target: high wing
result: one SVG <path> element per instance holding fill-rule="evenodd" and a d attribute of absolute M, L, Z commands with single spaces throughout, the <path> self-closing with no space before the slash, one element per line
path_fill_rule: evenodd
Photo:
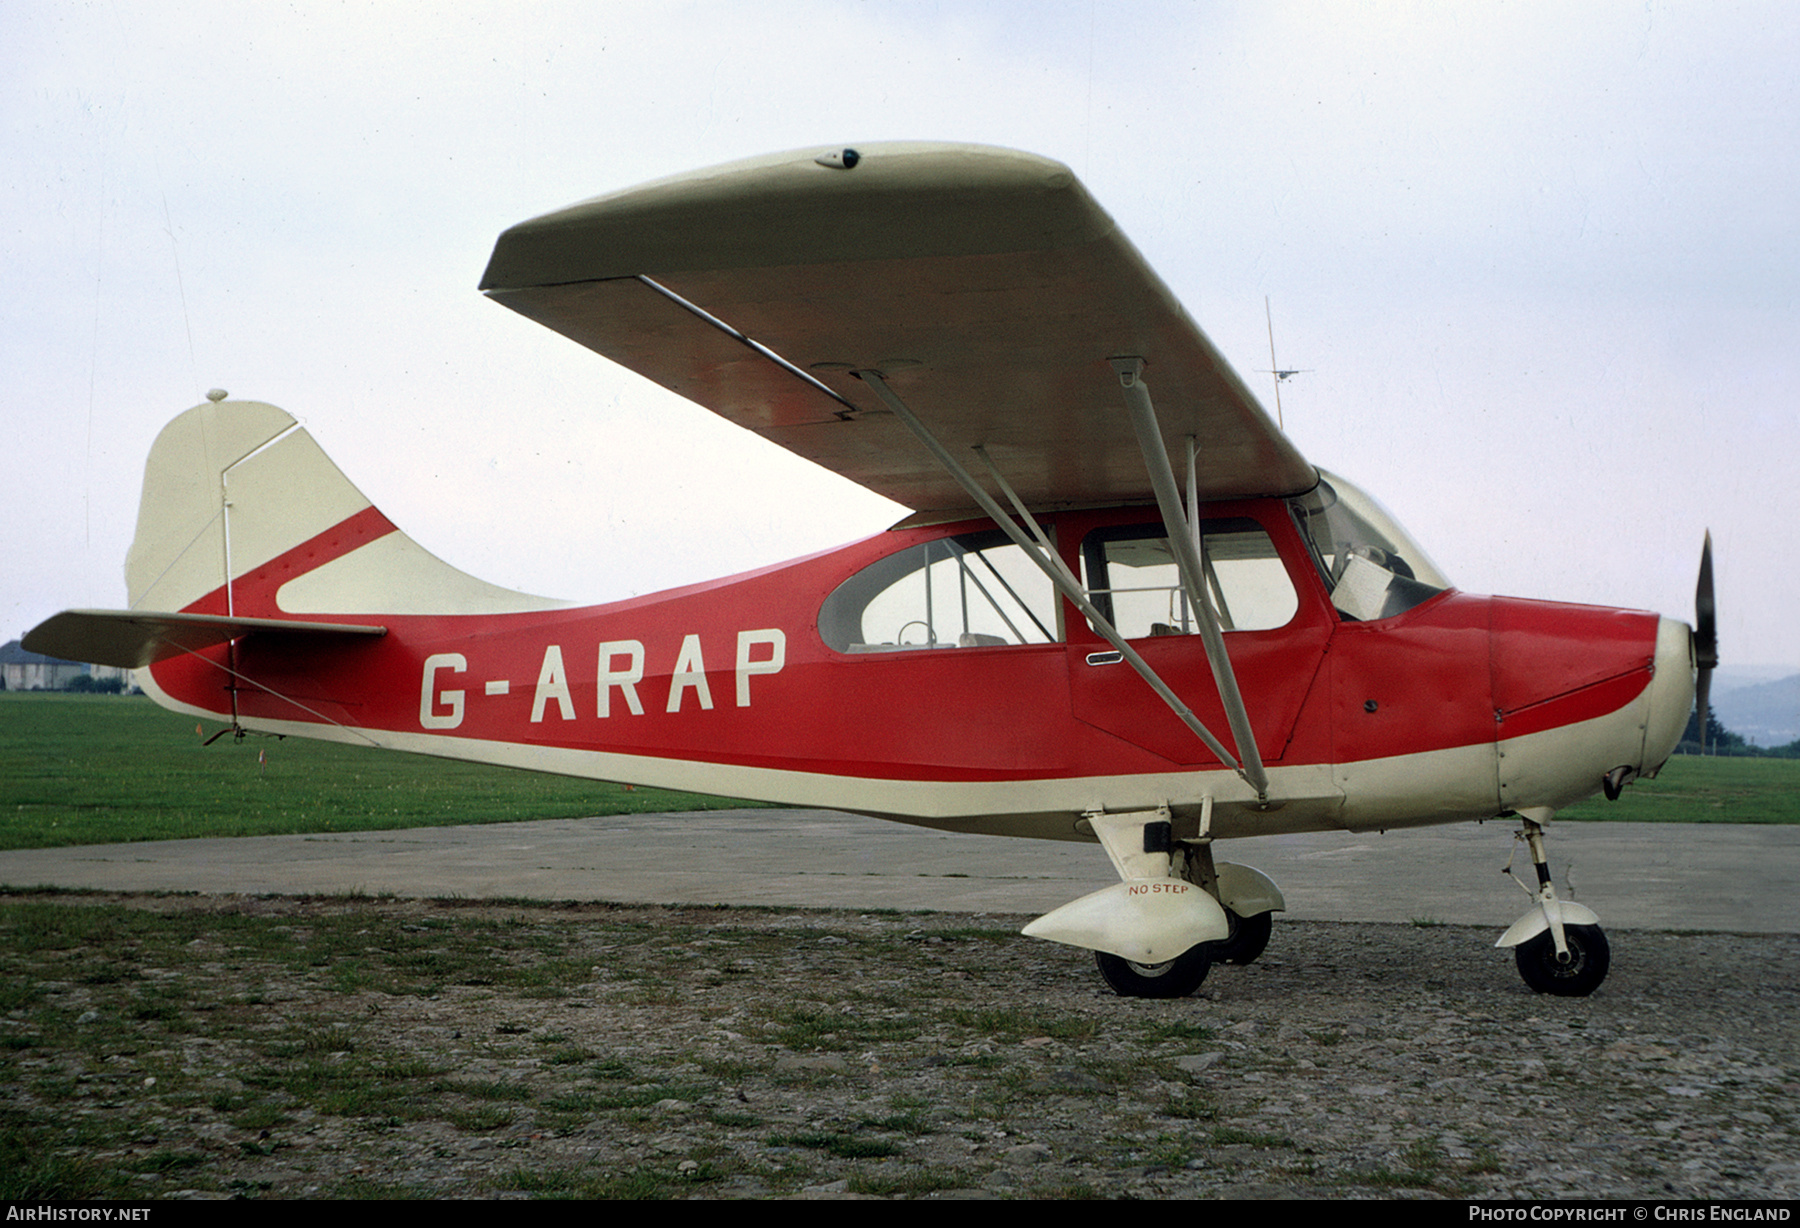
<path fill-rule="evenodd" d="M 973 145 L 892 143 L 836 152 L 800 151 L 746 160 L 602 196 L 514 226 L 501 236 L 480 286 L 490 297 L 790 450 L 927 515 L 968 509 L 971 499 L 853 371 L 877 371 L 946 448 L 960 455 L 980 444 L 1026 502 L 1036 507 L 1148 501 L 1152 491 L 1109 358 L 1141 357 L 1167 450 L 1180 456 L 1187 436 L 1197 439 L 1199 494 L 1207 499 L 1300 493 L 1317 477 L 1165 286 L 1066 166 L 1034 155 Z"/>

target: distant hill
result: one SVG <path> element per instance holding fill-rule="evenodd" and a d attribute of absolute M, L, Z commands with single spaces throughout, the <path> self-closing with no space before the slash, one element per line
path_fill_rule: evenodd
<path fill-rule="evenodd" d="M 1776 680 L 1714 691 L 1710 701 L 1716 717 L 1727 729 L 1762 747 L 1782 746 L 1800 740 L 1800 673 Z"/>
<path fill-rule="evenodd" d="M 1728 661 L 1721 664 L 1715 671 L 1713 679 L 1713 690 L 1716 694 L 1749 686 L 1782 680 L 1792 675 L 1800 674 L 1800 665 L 1748 664 L 1736 661 Z"/>

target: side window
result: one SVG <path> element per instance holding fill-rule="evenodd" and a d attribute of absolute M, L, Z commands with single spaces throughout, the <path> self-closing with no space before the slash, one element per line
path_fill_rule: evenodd
<path fill-rule="evenodd" d="M 1082 542 L 1083 581 L 1100 611 L 1109 617 L 1125 639 L 1198 633 L 1198 625 L 1180 580 L 1178 567 L 1161 524 L 1110 527 L 1092 532 Z M 1298 595 L 1271 539 L 1259 523 L 1246 517 L 1202 521 L 1202 563 L 1204 584 L 1223 631 L 1269 630 L 1286 625 L 1298 611 Z"/>
<path fill-rule="evenodd" d="M 1051 582 L 1002 532 L 992 531 L 925 542 L 877 561 L 842 583 L 822 604 L 819 620 L 820 635 L 830 647 L 847 654 L 1049 643 L 1058 640 L 1058 604 Z"/>

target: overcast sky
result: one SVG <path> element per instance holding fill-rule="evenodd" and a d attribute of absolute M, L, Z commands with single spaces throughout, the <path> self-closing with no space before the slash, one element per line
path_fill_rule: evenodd
<path fill-rule="evenodd" d="M 64 607 L 119 607 L 144 457 L 159 427 L 214 386 L 294 412 L 367 495 L 424 546 L 485 580 L 548 595 L 604 601 L 772 562 L 881 530 L 902 513 L 484 299 L 474 289 L 498 232 L 523 218 L 655 177 L 770 151 L 894 139 L 979 141 L 1043 153 L 1071 165 L 1260 395 L 1270 400 L 1264 297 L 1271 299 L 1281 365 L 1305 369 L 1282 389 L 1287 428 L 1304 454 L 1381 497 L 1462 589 L 1655 609 L 1690 621 L 1702 529 L 1715 533 L 1725 661 L 1800 666 L 1800 554 L 1783 525 L 1799 450 L 1800 6 L 1789 4 L 859 3 L 137 4 L 10 1 L 0 11 L 0 124 L 5 563 L 0 569 L 0 640 Z"/>

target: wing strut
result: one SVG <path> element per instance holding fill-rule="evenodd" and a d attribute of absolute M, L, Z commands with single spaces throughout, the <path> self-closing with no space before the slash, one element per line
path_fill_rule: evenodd
<path fill-rule="evenodd" d="M 886 383 L 880 371 L 862 370 L 852 373 L 865 382 L 905 426 L 921 441 L 948 473 L 981 508 L 1045 574 L 1062 595 L 1077 607 L 1107 642 L 1112 645 L 1176 715 L 1219 759 L 1257 791 L 1259 801 L 1267 801 L 1267 778 L 1259 760 L 1255 764 L 1255 776 L 1251 775 L 1135 650 L 1093 604 L 1082 586 L 1055 551 L 1040 525 L 980 448 L 975 449 L 1031 531 L 1030 537 L 943 446 Z"/>
<path fill-rule="evenodd" d="M 1241 775 L 1258 791 L 1259 799 L 1266 800 L 1268 781 L 1214 611 L 1205 591 L 1196 493 L 1190 484 L 1190 507 L 1185 515 L 1172 466 L 1156 420 L 1154 407 L 1142 376 L 1142 357 L 1121 357 L 1110 360 L 1119 377 L 1126 405 L 1131 417 L 1188 600 L 1198 620 L 1208 661 L 1235 741 L 1245 762 Z M 1189 469 L 1194 470 L 1194 456 L 1190 443 Z"/>

